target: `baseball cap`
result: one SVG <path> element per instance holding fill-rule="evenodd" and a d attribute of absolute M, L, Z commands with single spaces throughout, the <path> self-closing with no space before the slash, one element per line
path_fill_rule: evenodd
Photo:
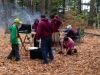
<path fill-rule="evenodd" d="M 69 26 L 68 24 L 67 29 L 71 29 L 72 28 L 70 24 Z"/>
<path fill-rule="evenodd" d="M 23 23 L 18 19 L 20 18 L 16 18 L 15 20 L 14 18 L 14 22 L 21 23 Z"/>

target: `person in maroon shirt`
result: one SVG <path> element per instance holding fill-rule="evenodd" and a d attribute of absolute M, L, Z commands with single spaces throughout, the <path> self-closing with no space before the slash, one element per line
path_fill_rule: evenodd
<path fill-rule="evenodd" d="M 73 40 L 75 40 L 75 32 L 71 26 L 72 25 L 68 25 L 67 27 L 68 31 L 66 35 L 68 36 L 66 37 L 69 37 Z"/>
<path fill-rule="evenodd" d="M 60 35 L 59 32 L 60 28 L 61 29 L 63 25 L 61 21 L 59 16 L 55 14 L 53 14 L 50 16 L 51 20 L 52 27 L 53 29 L 53 33 L 52 37 L 54 45 L 54 47 L 58 47 L 60 38 L 59 35 Z M 55 48 L 53 48 L 57 50 L 59 49 Z"/>
<path fill-rule="evenodd" d="M 36 30 L 34 31 L 36 32 L 37 31 L 37 27 L 39 23 L 39 19 L 37 18 L 36 18 L 33 25 L 32 24 L 32 29 Z M 36 36 L 35 34 L 34 41 L 34 47 L 39 47 L 39 42 L 36 42 Z M 32 35 L 32 37 L 33 37 L 33 36 Z"/>
<path fill-rule="evenodd" d="M 51 46 L 52 46 L 52 35 L 53 31 L 51 23 L 49 22 L 45 15 L 41 15 L 41 21 L 38 26 L 36 33 L 37 33 L 37 37 L 36 37 L 38 42 L 39 39 L 41 39 L 41 52 L 44 60 L 44 64 L 48 64 L 48 60 L 47 57 L 49 53 L 49 57 L 52 61 L 54 58 Z"/>

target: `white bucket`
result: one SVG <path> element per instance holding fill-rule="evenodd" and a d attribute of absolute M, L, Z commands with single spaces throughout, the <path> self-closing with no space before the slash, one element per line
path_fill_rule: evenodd
<path fill-rule="evenodd" d="M 38 49 L 38 47 L 28 47 L 28 50 L 33 50 Z"/>

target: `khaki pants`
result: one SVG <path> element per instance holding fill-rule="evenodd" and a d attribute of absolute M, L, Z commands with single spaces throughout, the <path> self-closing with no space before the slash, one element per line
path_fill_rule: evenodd
<path fill-rule="evenodd" d="M 60 36 L 59 32 L 54 32 L 52 35 L 52 42 L 59 42 L 60 38 Z"/>

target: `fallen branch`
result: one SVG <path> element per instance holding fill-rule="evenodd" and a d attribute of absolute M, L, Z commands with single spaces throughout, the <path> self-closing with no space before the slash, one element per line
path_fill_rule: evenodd
<path fill-rule="evenodd" d="M 100 36 L 100 34 L 91 33 L 89 32 L 85 32 L 85 34 L 90 34 L 96 36 Z"/>

